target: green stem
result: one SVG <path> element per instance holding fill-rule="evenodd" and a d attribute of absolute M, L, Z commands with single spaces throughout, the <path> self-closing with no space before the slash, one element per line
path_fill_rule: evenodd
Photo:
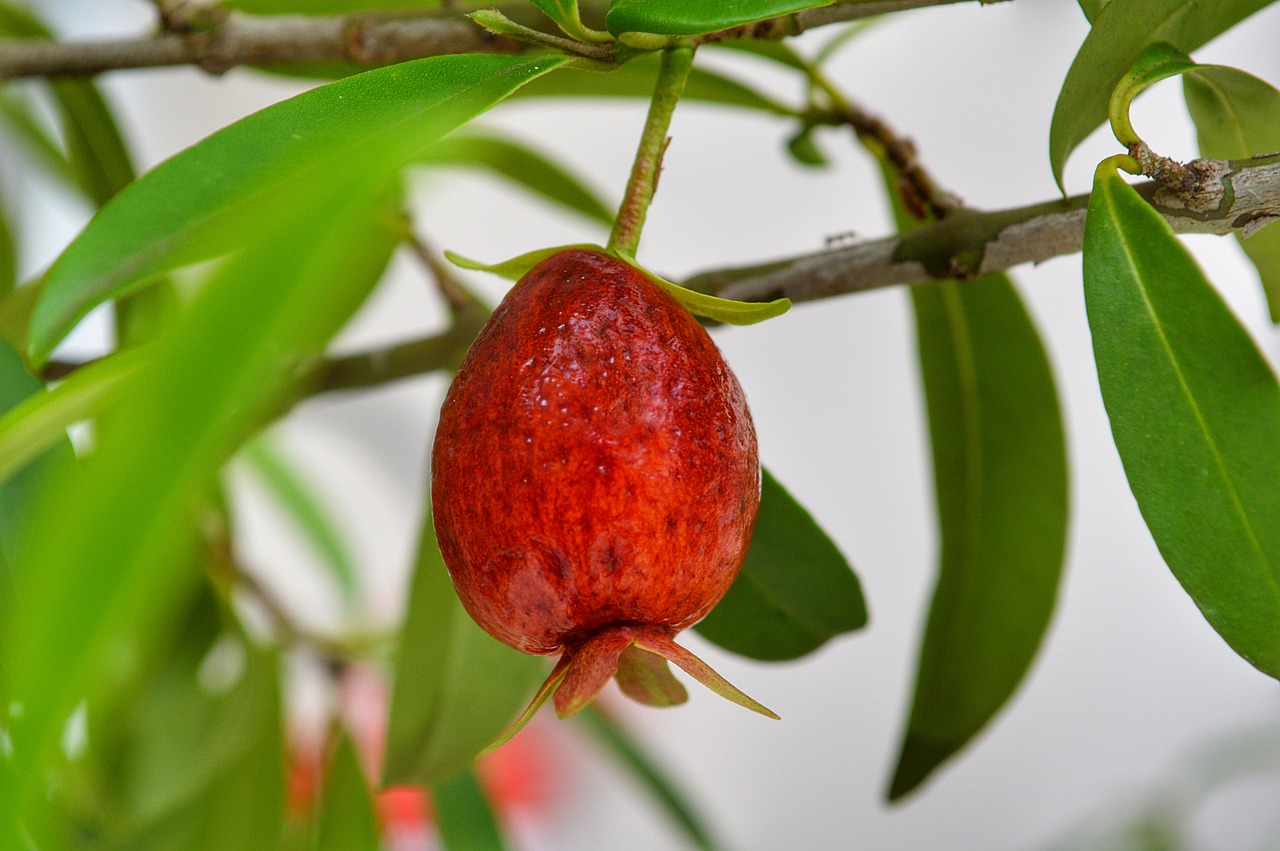
<path fill-rule="evenodd" d="M 667 134 L 673 112 L 682 93 L 692 66 L 693 50 L 688 47 L 676 47 L 663 50 L 661 66 L 644 128 L 623 199 L 607 247 L 625 255 L 634 257 L 648 209 L 656 189 L 662 159 L 668 139 Z"/>

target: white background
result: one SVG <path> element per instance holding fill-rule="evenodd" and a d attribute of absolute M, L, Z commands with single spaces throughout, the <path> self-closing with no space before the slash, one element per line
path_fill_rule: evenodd
<path fill-rule="evenodd" d="M 797 663 L 771 665 L 738 660 L 688 633 L 685 641 L 732 681 L 783 715 L 779 724 L 749 714 L 696 687 L 688 706 L 660 711 L 612 703 L 669 768 L 729 847 L 743 849 L 946 849 L 1125 848 L 1124 826 L 1160 804 L 1188 823 L 1199 847 L 1234 851 L 1276 842 L 1278 689 L 1225 647 L 1164 567 L 1139 517 L 1112 445 L 1095 381 L 1076 255 L 1015 272 L 1049 345 L 1067 415 L 1073 480 L 1069 558 L 1056 619 L 1035 667 L 1014 700 L 983 735 L 914 797 L 892 808 L 882 801 L 909 701 L 919 633 L 931 590 L 936 550 L 928 448 L 907 297 L 894 289 L 804 305 L 765 325 L 714 332 L 751 399 L 765 463 L 813 513 L 859 570 L 872 613 L 871 626 Z M 1045 151 L 1056 90 L 1088 26 L 1071 0 L 1021 0 L 989 7 L 968 3 L 892 16 L 857 39 L 832 65 L 833 76 L 857 101 L 912 137 L 937 179 L 975 206 L 994 209 L 1046 200 L 1056 195 Z M 782 152 L 790 128 L 774 119 L 688 102 L 677 111 L 661 186 L 641 247 L 641 262 L 676 279 L 701 270 L 817 250 L 835 233 L 881 236 L 889 229 L 876 173 L 842 130 L 818 137 L 833 166 L 820 172 L 795 165 Z M 427 377 L 368 393 L 307 403 L 281 432 L 337 512 L 366 577 L 360 622 L 385 626 L 396 619 L 422 500 L 423 462 L 442 383 Z M 218 79 L 181 69 L 110 74 L 104 83 L 141 165 L 151 165 L 233 120 L 299 90 L 298 85 L 239 70 Z M 681 848 L 681 840 L 632 782 L 552 722 L 565 750 L 555 807 L 519 828 L 524 845 L 550 849 Z M 435 244 L 491 261 L 547 245 L 604 239 L 600 229 L 476 176 L 428 176 L 419 183 L 420 230 Z M 643 118 L 643 104 L 558 103 L 506 105 L 483 123 L 516 132 L 573 165 L 611 200 L 618 199 Z M 401 257 L 384 286 L 339 341 L 343 349 L 383 344 L 438 329 L 440 308 L 410 260 Z M 261 494 L 246 486 L 239 504 L 253 562 L 285 581 L 300 613 L 322 622 L 338 610 L 331 592 L 295 579 L 311 566 Z M 1187 240 L 1270 357 L 1280 350 L 1253 273 L 1231 240 L 1197 236 Z M 1257 16 L 1197 54 L 1280 82 L 1280 8 Z M 134 33 L 149 24 L 148 4 L 137 0 L 45 0 L 44 11 L 64 34 Z M 1135 124 L 1157 151 L 1186 159 L 1195 151 L 1176 81 L 1140 99 Z M 1177 797 L 1209 759 L 1227 760 L 1220 738 L 1239 736 L 1268 771 L 1199 799 Z M 55 192 L 24 236 L 33 273 L 74 236 L 86 213 Z M 705 51 L 698 61 L 731 69 L 794 101 L 799 83 L 757 60 Z M 1069 191 L 1086 192 L 1095 161 L 1120 149 L 1101 131 L 1078 151 L 1066 172 Z M 92 351 L 105 325 L 99 316 L 71 345 Z M 502 292 L 494 280 L 468 278 L 492 300 Z M 10 191 L 47 191 L 40 183 L 9 180 Z M 829 29 L 800 40 L 811 51 L 834 33 Z"/>

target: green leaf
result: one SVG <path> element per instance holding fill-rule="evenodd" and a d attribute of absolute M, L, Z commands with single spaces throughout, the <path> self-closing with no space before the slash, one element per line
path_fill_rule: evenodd
<path fill-rule="evenodd" d="M 273 655 L 226 638 L 220 647 L 230 655 L 243 654 L 243 669 L 230 692 L 213 695 L 200 681 L 199 668 L 171 666 L 145 697 L 135 720 L 134 750 L 125 754 L 125 782 L 131 786 L 133 811 L 124 813 L 128 825 L 114 847 L 131 851 L 162 851 L 175 848 L 214 851 L 231 848 L 249 851 L 276 851 L 280 846 L 284 809 L 284 749 L 278 665 Z"/>
<path fill-rule="evenodd" d="M 1158 82 L 1183 73 L 1197 66 L 1184 52 L 1164 42 L 1158 42 L 1147 47 L 1113 90 L 1108 109 L 1111 126 L 1118 141 L 1127 147 L 1141 141 L 1131 125 L 1129 115 L 1132 100 L 1143 91 Z"/>
<path fill-rule="evenodd" d="M 949 282 L 912 289 L 924 386 L 927 398 L 942 549 L 937 579 L 920 653 L 913 704 L 888 797 L 896 800 L 911 791 L 983 729 L 1012 696 L 1034 660 L 1053 613 L 1064 558 L 1068 508 L 1065 436 L 1050 363 L 1036 328 L 1010 281 L 1001 274 L 969 282 Z"/>
<path fill-rule="evenodd" d="M 1201 155 L 1209 158 L 1234 159 L 1280 150 L 1280 92 L 1264 81 L 1236 69 L 1209 66 L 1196 69 L 1183 77 L 1184 92 L 1189 111 L 1198 132 Z M 1280 322 L 1280 228 L 1268 225 L 1247 238 L 1238 237 L 1246 254 L 1257 268 L 1267 297 L 1272 322 Z"/>
<path fill-rule="evenodd" d="M 14 289 L 17 283 L 18 265 L 14 234 L 9 219 L 8 211 L 0 203 L 0 300 L 9 295 Z"/>
<path fill-rule="evenodd" d="M 0 593 L 0 613 L 4 612 L 5 592 L 9 579 L 7 567 L 22 564 L 22 541 L 31 506 L 56 475 L 74 464 L 74 455 L 65 432 L 60 432 L 37 451 L 31 453 L 0 479 Z M 29 374 L 19 353 L 0 339 L 0 410 L 7 414 L 30 400 L 39 400 L 45 395 L 43 382 Z M 4 423 L 8 416 L 0 416 L 0 423 Z"/>
<path fill-rule="evenodd" d="M 695 848 L 710 850 L 718 847 L 706 825 L 674 781 L 624 728 L 593 704 L 575 717 L 595 735 L 602 748 L 619 761 L 650 794 Z"/>
<path fill-rule="evenodd" d="M 729 650 L 752 658 L 772 661 L 798 658 L 811 652 L 835 636 L 864 627 L 867 621 L 867 610 L 858 579 L 839 550 L 808 513 L 768 472 L 764 471 L 760 509 L 754 533 L 741 572 L 723 599 L 694 629 L 708 639 Z"/>
<path fill-rule="evenodd" d="M 466 771 L 432 788 L 432 801 L 444 851 L 503 851 L 507 846 L 502 836 L 496 816 L 473 771 Z"/>
<path fill-rule="evenodd" d="M 618 35 L 629 33 L 650 33 L 664 35 L 695 35 L 720 31 L 808 9 L 830 5 L 833 0 L 735 0 L 728 2 L 721 0 L 614 0 L 606 16 L 606 26 L 611 33 Z"/>
<path fill-rule="evenodd" d="M 33 361 L 42 364 L 57 343 L 90 310 L 105 299 L 120 296 L 177 267 L 237 250 L 243 239 L 242 219 L 251 212 L 267 219 L 295 213 L 297 196 L 311 186 L 347 180 L 363 185 L 381 185 L 431 143 L 492 106 L 527 81 L 566 62 L 561 58 L 460 55 L 428 58 L 370 71 L 304 93 L 234 123 L 156 167 L 113 199 L 55 262 L 45 277 L 45 288 L 31 320 L 29 350 Z"/>
<path fill-rule="evenodd" d="M 220 0 L 217 5 L 245 12 L 264 15 L 287 14 L 334 14 L 361 11 L 417 11 L 440 8 L 443 0 Z"/>
<path fill-rule="evenodd" d="M 655 55 L 637 57 L 615 70 L 604 72 L 568 67 L 558 73 L 541 77 L 522 88 L 514 97 L 563 97 L 584 96 L 608 98 L 631 97 L 649 100 L 653 93 L 660 57 Z M 690 73 L 680 99 L 751 109 L 792 118 L 797 111 L 725 75 L 695 67 Z"/>
<path fill-rule="evenodd" d="M 384 772 L 385 783 L 432 786 L 457 776 L 472 764 L 477 754 L 515 718 L 545 673 L 541 660 L 505 646 L 484 632 L 465 611 L 457 597 L 440 554 L 430 515 L 423 522 L 422 536 L 397 657 Z"/>
<path fill-rule="evenodd" d="M 1243 19 L 1269 4 L 1272 0 L 1217 0 L 1211 3 L 1192 0 L 1109 0 L 1094 20 L 1094 25 L 1077 54 L 1066 76 L 1056 104 L 1051 126 L 1049 150 L 1051 167 L 1059 187 L 1063 187 L 1063 170 L 1070 154 L 1107 116 L 1108 103 L 1113 90 L 1147 46 L 1157 42 L 1166 42 L 1183 52 L 1190 53 Z"/>
<path fill-rule="evenodd" d="M 433 165 L 451 165 L 487 169 L 545 198 L 584 215 L 607 226 L 613 223 L 613 211 L 583 181 L 544 155 L 520 143 L 489 133 L 466 133 L 458 132 L 437 142 L 424 152 L 419 161 Z"/>
<path fill-rule="evenodd" d="M 1078 0 L 1078 3 L 1087 20 L 1091 23 L 1097 19 L 1102 9 L 1109 0 Z"/>
<path fill-rule="evenodd" d="M 65 160 L 74 183 L 97 207 L 133 180 L 135 173 L 131 159 L 115 121 L 101 94 L 91 80 L 68 78 L 50 79 L 48 85 L 56 101 L 66 149 Z M 49 39 L 54 35 L 29 12 L 8 4 L 0 4 L 0 36 Z"/>
<path fill-rule="evenodd" d="M 787 143 L 787 149 L 791 156 L 799 163 L 806 166 L 822 168 L 828 165 L 829 161 L 815 142 L 813 136 L 813 127 L 803 127 L 801 131 L 789 139 Z"/>
<path fill-rule="evenodd" d="M 580 41 L 600 43 L 611 41 L 609 34 L 593 30 L 583 25 L 579 12 L 577 0 L 529 0 L 551 19 L 569 36 Z"/>
<path fill-rule="evenodd" d="M 354 562 L 328 510 L 320 501 L 300 471 L 286 456 L 264 436 L 246 444 L 242 454 L 250 468 L 290 517 L 297 528 L 311 545 L 341 590 L 346 601 L 351 604 L 358 594 L 358 576 Z"/>
<path fill-rule="evenodd" d="M 48 173 L 62 181 L 67 187 L 77 192 L 81 191 L 76 173 L 59 143 L 37 117 L 31 104 L 14 91 L 0 90 L 0 116 L 11 133 L 25 145 Z"/>
<path fill-rule="evenodd" d="M 320 803 L 317 851 L 378 851 L 381 847 L 371 791 L 350 737 L 344 734 L 340 736 L 334 756 L 328 767 L 328 775 Z"/>
<path fill-rule="evenodd" d="M 72 424 L 93 418 L 127 396 L 131 381 L 146 361 L 148 353 L 140 349 L 116 354 L 82 367 L 47 393 L 35 394 L 0 415 L 0 482 L 4 480 L 43 452 L 66 439 L 66 429 Z"/>
<path fill-rule="evenodd" d="M 0 782 L 0 841 L 20 825 L 19 813 L 42 787 L 43 771 L 56 756 L 58 732 L 72 707 L 85 698 L 94 699 L 105 660 L 119 643 L 153 631 L 176 593 L 190 581 L 189 561 L 180 555 L 189 546 L 192 500 L 210 487 L 220 466 L 267 412 L 278 410 L 299 359 L 315 356 L 373 288 L 397 241 L 387 220 L 384 197 L 369 198 L 362 186 L 338 184 L 300 193 L 293 216 L 260 220 L 251 209 L 239 220 L 243 233 L 255 236 L 205 284 L 174 331 L 158 342 L 126 398 L 113 409 L 113 440 L 102 440 L 88 463 L 51 486 L 35 508 L 28 564 L 15 591 L 25 603 L 0 624 L 0 646 L 9 676 L 1 685 L 0 706 L 18 701 L 24 709 L 9 730 L 15 748 L 16 782 Z M 323 216 L 303 216 L 305 210 L 323 210 Z"/>
<path fill-rule="evenodd" d="M 1085 297 L 1101 389 L 1118 451 L 1142 515 L 1167 564 L 1214 628 L 1245 659 L 1272 677 L 1280 676 L 1280 490 L 1275 487 L 1275 471 L 1280 468 L 1280 386 L 1253 341 L 1158 213 L 1105 163 L 1098 169 L 1086 221 L 1083 252 Z"/>

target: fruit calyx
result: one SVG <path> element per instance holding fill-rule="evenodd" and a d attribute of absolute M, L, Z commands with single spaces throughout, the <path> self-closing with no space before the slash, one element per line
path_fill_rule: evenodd
<path fill-rule="evenodd" d="M 617 624 L 601 628 L 578 640 L 567 642 L 558 662 L 524 711 L 481 755 L 491 752 L 517 734 L 551 696 L 559 718 L 566 718 L 582 710 L 604 687 L 612 677 L 624 693 L 638 702 L 657 707 L 676 705 L 687 702 L 687 691 L 671 672 L 667 662 L 673 663 L 721 697 L 777 721 L 778 715 L 734 686 L 696 655 L 674 642 L 672 630 L 659 625 Z"/>

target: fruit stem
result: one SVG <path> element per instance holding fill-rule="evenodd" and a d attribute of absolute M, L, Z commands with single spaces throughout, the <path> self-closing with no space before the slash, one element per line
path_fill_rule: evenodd
<path fill-rule="evenodd" d="M 692 66 L 693 52 L 691 47 L 681 46 L 663 50 L 660 69 L 643 131 L 622 202 L 617 215 L 607 248 L 634 258 L 649 205 L 656 190 L 663 154 L 669 141 L 667 134 L 673 112 L 684 88 Z"/>

